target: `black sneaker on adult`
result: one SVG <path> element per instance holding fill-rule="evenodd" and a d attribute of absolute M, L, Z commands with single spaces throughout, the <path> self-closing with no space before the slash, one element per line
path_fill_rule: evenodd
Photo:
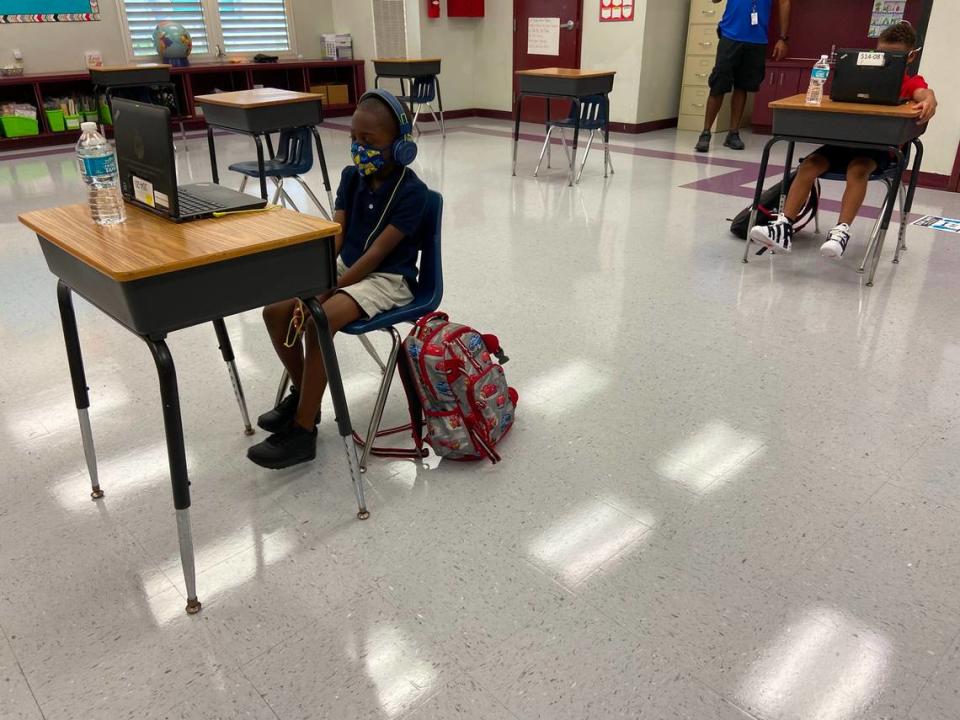
<path fill-rule="evenodd" d="M 697 143 L 694 151 L 704 153 L 709 151 L 711 136 L 711 132 L 708 130 L 704 130 L 700 135 Z"/>
<path fill-rule="evenodd" d="M 734 150 L 741 151 L 745 149 L 745 145 L 740 136 L 739 132 L 735 131 L 728 132 L 728 134 L 724 143 L 724 146 Z"/>
<path fill-rule="evenodd" d="M 288 427 L 271 435 L 265 440 L 248 448 L 247 457 L 254 463 L 262 467 L 270 469 L 282 469 L 315 459 L 316 453 L 317 429 L 307 430 L 294 423 Z"/>
<path fill-rule="evenodd" d="M 296 413 L 299 401 L 299 393 L 296 387 L 291 387 L 290 391 L 276 407 L 260 415 L 257 421 L 257 425 L 264 430 L 271 433 L 276 433 L 286 428 L 292 423 Z"/>

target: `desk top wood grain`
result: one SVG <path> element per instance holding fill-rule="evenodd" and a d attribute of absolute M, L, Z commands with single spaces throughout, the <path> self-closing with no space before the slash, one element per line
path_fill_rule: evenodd
<path fill-rule="evenodd" d="M 770 102 L 769 107 L 775 110 L 795 110 L 813 112 L 839 113 L 908 119 L 915 118 L 920 114 L 913 107 L 913 103 L 907 103 L 895 106 L 868 104 L 835 102 L 825 97 L 820 105 L 809 105 L 805 103 L 806 94 L 799 94 Z"/>
<path fill-rule="evenodd" d="M 108 73 L 113 72 L 123 72 L 137 70 L 156 70 L 165 69 L 169 70 L 172 66 L 168 64 L 158 63 L 140 63 L 138 64 L 132 64 L 92 67 L 88 68 L 90 71 Z"/>
<path fill-rule="evenodd" d="M 583 78 L 602 77 L 615 75 L 617 71 L 575 69 L 571 68 L 545 68 L 515 71 L 517 75 L 553 78 Z"/>
<path fill-rule="evenodd" d="M 18 217 L 20 222 L 66 252 L 118 282 L 127 282 L 209 264 L 327 237 L 339 233 L 340 226 L 317 217 L 279 208 L 263 212 L 245 213 L 178 224 L 127 204 L 127 222 L 112 226 L 100 226 L 94 223 L 86 203 L 24 213 Z"/>
<path fill-rule="evenodd" d="M 256 89 L 202 95 L 194 97 L 195 101 L 201 104 L 207 104 L 238 108 L 239 109 L 248 109 L 305 102 L 320 102 L 321 95 L 274 88 L 260 88 Z"/>

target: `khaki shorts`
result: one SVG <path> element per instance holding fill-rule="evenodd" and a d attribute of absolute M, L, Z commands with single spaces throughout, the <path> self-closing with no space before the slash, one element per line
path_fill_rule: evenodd
<path fill-rule="evenodd" d="M 388 310 L 408 304 L 413 300 L 413 295 L 403 276 L 398 274 L 388 273 L 372 273 L 358 283 L 342 288 L 338 291 L 349 295 L 359 306 L 369 319 Z M 337 261 L 337 272 L 339 278 L 348 268 L 338 256 Z"/>

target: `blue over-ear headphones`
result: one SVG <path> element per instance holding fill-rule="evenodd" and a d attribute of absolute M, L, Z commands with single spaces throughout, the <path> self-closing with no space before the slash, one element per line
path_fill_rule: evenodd
<path fill-rule="evenodd" d="M 391 93 L 382 89 L 375 89 L 367 92 L 360 98 L 360 103 L 369 98 L 376 98 L 387 106 L 392 112 L 397 120 L 399 127 L 399 137 L 393 144 L 391 148 L 393 160 L 401 166 L 407 166 L 413 163 L 416 158 L 418 151 L 416 143 L 411 139 L 413 128 L 406 111 L 398 99 Z"/>

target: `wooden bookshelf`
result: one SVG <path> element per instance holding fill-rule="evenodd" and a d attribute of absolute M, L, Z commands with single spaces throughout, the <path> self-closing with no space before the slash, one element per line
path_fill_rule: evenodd
<path fill-rule="evenodd" d="M 171 69 L 171 78 L 175 86 L 180 114 L 172 118 L 177 128 L 181 122 L 188 129 L 200 129 L 206 127 L 202 114 L 198 114 L 193 97 L 220 91 L 247 90 L 259 85 L 306 92 L 312 84 L 343 84 L 348 86 L 350 103 L 324 106 L 324 117 L 349 116 L 355 109 L 357 100 L 365 91 L 364 60 L 305 60 L 273 63 L 206 63 Z M 26 75 L 17 77 L 0 77 L 0 101 L 28 102 L 38 108 L 40 135 L 12 138 L 0 137 L 0 151 L 72 143 L 79 139 L 79 130 L 52 132 L 43 109 L 44 98 L 94 93 L 88 72 Z"/>

